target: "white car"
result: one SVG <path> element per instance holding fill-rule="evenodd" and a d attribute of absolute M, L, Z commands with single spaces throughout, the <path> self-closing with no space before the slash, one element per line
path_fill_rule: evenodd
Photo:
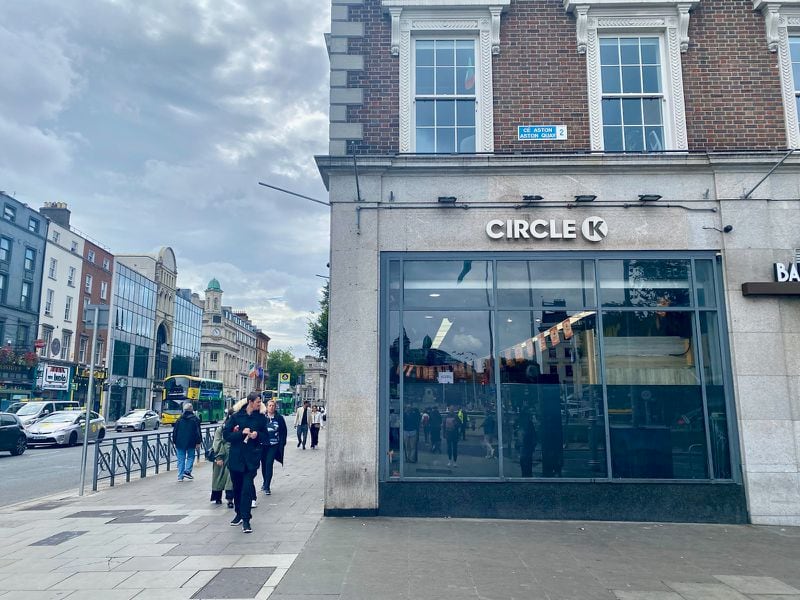
<path fill-rule="evenodd" d="M 83 441 L 85 429 L 85 412 L 81 410 L 61 411 L 52 414 L 28 426 L 26 430 L 27 441 L 28 445 L 41 444 L 52 444 L 72 446 Z M 103 440 L 105 436 L 105 420 L 95 412 L 90 412 L 89 440 Z"/>
<path fill-rule="evenodd" d="M 160 419 L 158 414 L 152 410 L 140 409 L 136 409 L 130 411 L 116 421 L 115 428 L 117 432 L 127 429 L 144 431 L 148 429 L 158 430 L 160 423 Z"/>

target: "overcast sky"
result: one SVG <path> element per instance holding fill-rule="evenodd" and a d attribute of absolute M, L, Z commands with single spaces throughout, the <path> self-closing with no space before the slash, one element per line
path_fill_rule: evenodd
<path fill-rule="evenodd" d="M 299 357 L 306 353 L 306 322 L 318 305 L 329 249 L 328 208 L 258 186 L 259 179 L 321 199 L 327 198 L 312 156 L 327 153 L 328 62 L 323 35 L 331 25 L 328 0 L 0 0 L 0 188 L 36 209 L 47 201 L 65 201 L 72 212 L 72 225 L 117 253 L 151 252 L 166 244 L 174 249 L 178 263 L 178 285 L 202 292 L 213 276 L 222 283 L 224 304 L 243 309 L 272 339 L 270 348 L 290 349 Z"/>

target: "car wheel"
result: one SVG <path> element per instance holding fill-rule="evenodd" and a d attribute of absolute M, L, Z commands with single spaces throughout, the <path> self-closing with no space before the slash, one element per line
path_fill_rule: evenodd
<path fill-rule="evenodd" d="M 19 438 L 15 447 L 10 451 L 12 456 L 16 456 L 20 455 L 24 453 L 27 447 L 27 439 L 24 435 Z"/>
<path fill-rule="evenodd" d="M 160 422 L 158 421 L 156 421 L 153 429 L 156 431 L 158 430 L 160 426 Z"/>
<path fill-rule="evenodd" d="M 77 439 L 78 437 L 77 432 L 72 432 L 69 437 L 67 444 L 67 445 L 71 447 L 76 445 L 77 443 Z"/>
<path fill-rule="evenodd" d="M 145 431 L 146 427 L 146 425 L 144 421 L 143 421 L 140 427 L 140 429 L 143 433 Z"/>
<path fill-rule="evenodd" d="M 105 428 L 101 428 L 97 436 L 97 441 L 101 441 L 104 439 L 105 435 Z"/>

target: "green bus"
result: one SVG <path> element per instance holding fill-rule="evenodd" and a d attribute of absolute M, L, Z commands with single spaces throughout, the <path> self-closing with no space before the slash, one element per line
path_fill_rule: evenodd
<path fill-rule="evenodd" d="M 162 424 L 174 424 L 183 412 L 183 404 L 188 401 L 192 403 L 196 414 L 201 422 L 214 422 L 223 421 L 225 417 L 225 406 L 223 394 L 223 385 L 221 381 L 184 375 L 177 375 L 165 378 L 164 385 L 161 418 Z"/>
<path fill-rule="evenodd" d="M 294 414 L 295 410 L 293 394 L 290 392 L 279 392 L 277 400 L 277 407 L 283 416 Z"/>

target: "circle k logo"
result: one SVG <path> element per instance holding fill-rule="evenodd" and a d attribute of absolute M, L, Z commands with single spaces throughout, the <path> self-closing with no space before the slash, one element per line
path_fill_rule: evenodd
<path fill-rule="evenodd" d="M 582 224 L 581 229 L 582 235 L 587 241 L 594 242 L 599 242 L 607 236 L 608 232 L 608 226 L 603 218 L 596 216 L 592 216 L 585 219 Z"/>

